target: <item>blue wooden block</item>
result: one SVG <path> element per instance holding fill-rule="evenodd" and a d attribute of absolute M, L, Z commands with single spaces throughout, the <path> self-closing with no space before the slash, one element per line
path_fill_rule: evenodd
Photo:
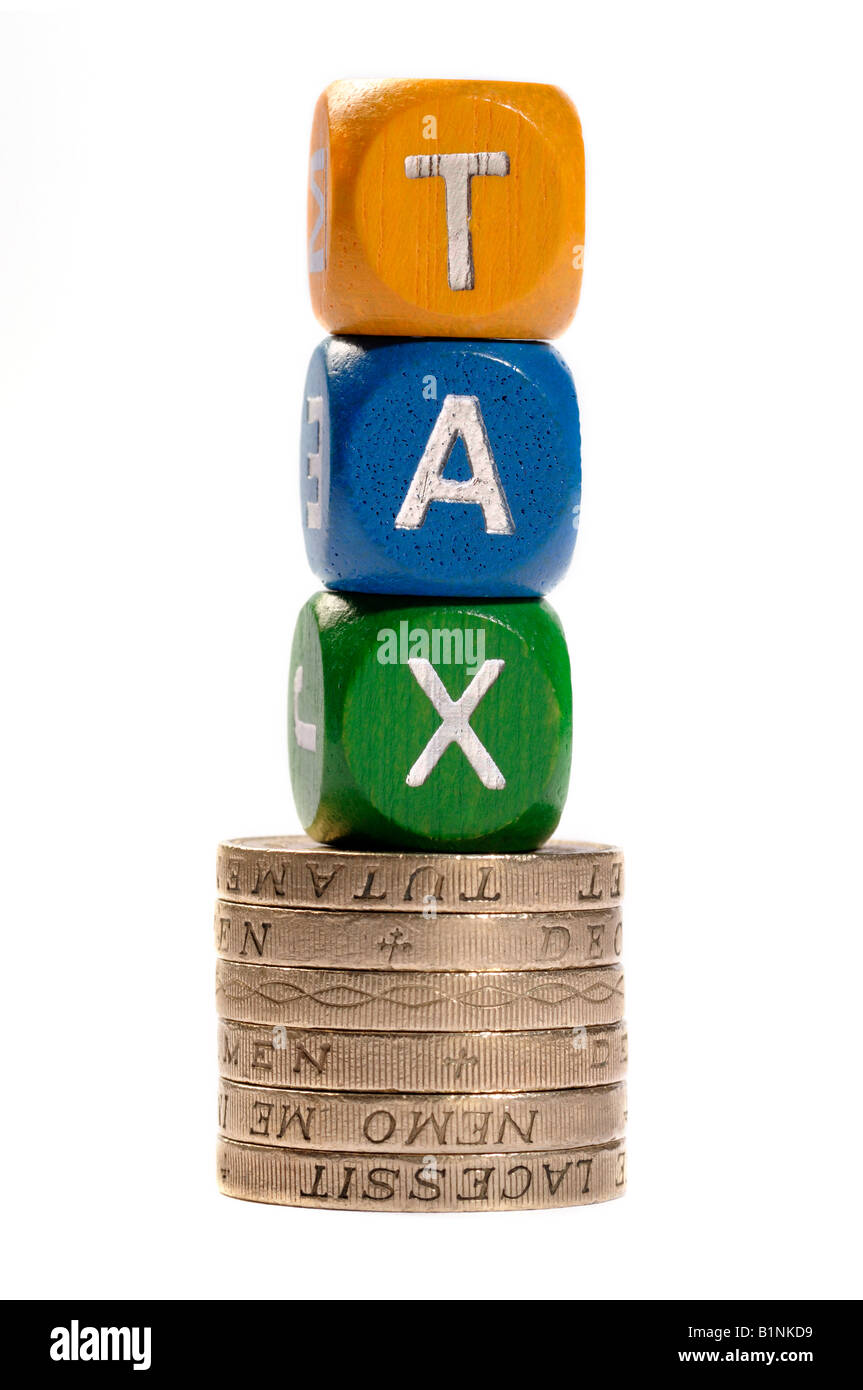
<path fill-rule="evenodd" d="M 335 337 L 324 340 L 312 357 L 306 381 L 301 448 L 301 509 L 307 551 L 312 570 L 331 588 L 348 591 L 446 597 L 538 597 L 548 592 L 566 571 L 575 542 L 580 498 L 580 431 L 575 386 L 563 359 L 552 346 L 536 342 Z"/>

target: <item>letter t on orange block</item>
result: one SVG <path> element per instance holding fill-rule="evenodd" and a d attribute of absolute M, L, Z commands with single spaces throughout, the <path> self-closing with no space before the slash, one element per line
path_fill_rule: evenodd
<path fill-rule="evenodd" d="M 331 332 L 346 334 L 542 339 L 559 335 L 572 319 L 580 290 L 584 232 L 584 159 L 580 123 L 572 102 L 558 89 L 549 85 L 446 80 L 335 82 L 321 96 L 314 116 L 309 175 L 309 270 L 314 311 Z"/>

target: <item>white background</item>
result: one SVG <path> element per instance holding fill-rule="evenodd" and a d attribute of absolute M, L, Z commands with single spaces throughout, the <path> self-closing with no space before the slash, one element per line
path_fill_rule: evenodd
<path fill-rule="evenodd" d="M 18 7 L 0 18 L 0 429 L 3 627 L 3 1172 L 6 1290 L 10 1295 L 402 1299 L 859 1296 L 861 926 L 859 900 L 861 203 L 859 13 L 852 4 L 488 3 L 148 4 Z M 562 346 L 575 372 L 583 412 L 585 488 L 576 563 L 553 598 L 572 642 L 576 718 L 574 774 L 561 834 L 621 842 L 629 858 L 626 953 L 631 1034 L 629 1196 L 617 1204 L 555 1213 L 383 1218 L 271 1208 L 221 1199 L 214 1182 L 215 1082 L 211 921 L 215 848 L 220 837 L 297 830 L 287 775 L 284 688 L 294 615 L 317 584 L 304 562 L 297 495 L 298 423 L 306 361 L 320 337 L 305 285 L 306 155 L 313 100 L 335 76 L 446 75 L 556 81 L 572 95 L 583 119 L 588 159 L 588 236 L 583 299 Z"/>

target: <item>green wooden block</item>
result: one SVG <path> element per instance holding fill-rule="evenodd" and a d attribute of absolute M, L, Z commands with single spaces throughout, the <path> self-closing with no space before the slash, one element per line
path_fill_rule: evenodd
<path fill-rule="evenodd" d="M 561 625 L 551 606 L 539 599 L 484 603 L 438 603 L 322 592 L 307 602 L 298 619 L 291 655 L 289 729 L 291 776 L 299 817 L 310 836 L 327 843 L 350 842 L 396 848 L 513 852 L 535 849 L 555 830 L 565 800 L 570 767 L 572 726 L 570 664 Z"/>

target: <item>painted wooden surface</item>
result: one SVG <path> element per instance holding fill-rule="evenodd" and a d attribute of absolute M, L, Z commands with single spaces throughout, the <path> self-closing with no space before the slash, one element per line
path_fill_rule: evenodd
<path fill-rule="evenodd" d="M 531 83 L 448 80 L 337 81 L 324 91 L 314 114 L 309 169 L 309 268 L 313 307 L 320 320 L 334 333 L 528 339 L 555 337 L 564 330 L 575 311 L 581 283 L 584 234 L 584 152 L 579 118 L 570 100 L 556 87 Z"/>
<path fill-rule="evenodd" d="M 292 648 L 288 728 L 292 784 L 300 818 L 309 835 L 324 842 L 367 843 L 384 847 L 513 852 L 535 849 L 554 831 L 562 809 L 569 777 L 572 725 L 569 659 L 560 623 L 551 607 L 541 599 L 491 603 L 430 604 L 321 592 L 301 610 Z"/>
<path fill-rule="evenodd" d="M 312 356 L 305 388 L 300 458 L 301 510 L 307 553 L 312 569 L 327 586 L 348 591 L 448 597 L 538 597 L 549 591 L 565 572 L 571 558 L 578 522 L 581 480 L 578 406 L 572 377 L 557 350 L 542 342 L 367 338 L 327 338 Z"/>

